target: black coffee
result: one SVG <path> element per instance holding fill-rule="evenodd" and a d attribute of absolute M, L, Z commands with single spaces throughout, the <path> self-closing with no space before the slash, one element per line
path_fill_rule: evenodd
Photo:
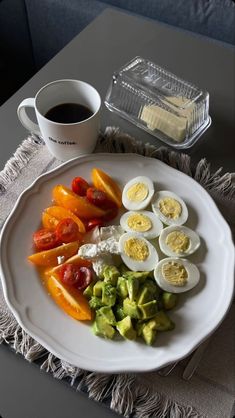
<path fill-rule="evenodd" d="M 64 103 L 56 106 L 47 111 L 47 112 L 44 116 L 48 119 L 54 122 L 67 124 L 65 123 L 75 123 L 80 122 L 87 119 L 92 116 L 93 112 L 87 107 L 83 105 L 74 103 Z"/>

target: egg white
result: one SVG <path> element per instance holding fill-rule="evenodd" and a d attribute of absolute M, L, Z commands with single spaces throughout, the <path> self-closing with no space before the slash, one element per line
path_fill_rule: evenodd
<path fill-rule="evenodd" d="M 142 210 L 144 211 L 129 211 L 124 213 L 120 219 L 120 224 L 123 230 L 127 232 L 133 232 L 148 239 L 152 239 L 158 237 L 163 229 L 163 225 L 160 219 L 152 212 Z M 130 216 L 136 214 L 141 214 L 149 218 L 151 222 L 152 226 L 148 231 L 142 232 L 136 231 L 129 227 L 127 223 Z"/>
<path fill-rule="evenodd" d="M 169 257 L 163 259 L 159 262 L 154 270 L 154 277 L 159 287 L 165 291 L 173 293 L 182 293 L 190 290 L 195 287 L 198 283 L 200 279 L 200 273 L 197 267 L 192 263 L 185 259 L 174 257 Z M 162 268 L 164 264 L 171 261 L 176 262 L 182 264 L 185 268 L 187 272 L 188 276 L 187 283 L 183 286 L 175 286 L 169 283 L 164 277 L 162 272 Z"/>
<path fill-rule="evenodd" d="M 137 234 L 133 233 L 127 232 L 120 237 L 119 244 L 119 249 L 122 260 L 130 270 L 135 271 L 153 271 L 157 264 L 159 259 L 158 254 L 155 248 L 149 241 Z M 131 238 L 137 238 L 144 241 L 147 246 L 148 246 L 149 254 L 148 258 L 146 260 L 142 261 L 135 260 L 128 256 L 124 251 L 124 246 L 126 241 Z"/>
<path fill-rule="evenodd" d="M 174 193 L 170 191 L 159 191 L 154 194 L 154 195 L 152 199 L 152 208 L 153 212 L 157 215 L 162 222 L 167 225 L 181 225 L 185 223 L 187 221 L 188 217 L 188 211 L 187 207 L 185 203 L 179 196 Z M 169 197 L 174 199 L 180 203 L 182 211 L 180 215 L 177 219 L 172 219 L 166 216 L 162 213 L 158 207 L 158 202 L 162 199 L 167 197 Z"/>
<path fill-rule="evenodd" d="M 154 194 L 154 187 L 153 183 L 151 179 L 145 176 L 139 176 L 130 180 L 124 187 L 122 194 L 122 202 L 124 207 L 129 210 L 139 210 L 144 209 L 147 207 L 151 200 Z M 136 202 L 132 201 L 128 198 L 127 193 L 128 189 L 136 183 L 143 183 L 147 186 L 148 190 L 148 194 L 146 198 L 140 202 Z"/>
<path fill-rule="evenodd" d="M 182 257 L 187 256 L 194 253 L 199 247 L 200 245 L 200 239 L 197 233 L 191 229 L 187 227 L 183 226 L 172 225 L 165 228 L 162 231 L 159 238 L 159 243 L 161 251 L 166 255 L 172 257 L 176 256 L 178 257 Z M 166 243 L 166 239 L 169 233 L 174 232 L 175 231 L 179 231 L 183 233 L 189 237 L 190 242 L 189 247 L 186 251 L 177 253 L 179 252 L 174 252 Z"/>

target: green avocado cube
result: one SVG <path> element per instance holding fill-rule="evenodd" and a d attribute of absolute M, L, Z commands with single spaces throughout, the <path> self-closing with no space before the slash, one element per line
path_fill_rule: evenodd
<path fill-rule="evenodd" d="M 151 301 L 141 305 L 138 305 L 139 309 L 141 313 L 141 319 L 148 319 L 153 317 L 156 315 L 158 308 L 157 301 L 155 300 L 153 300 Z"/>
<path fill-rule="evenodd" d="M 161 297 L 163 305 L 163 308 L 167 310 L 173 309 L 177 304 L 178 300 L 178 296 L 179 295 L 168 292 L 166 292 L 164 290 Z"/>
<path fill-rule="evenodd" d="M 127 280 L 127 286 L 129 297 L 130 300 L 132 301 L 136 300 L 138 294 L 139 288 L 139 280 L 136 278 L 129 277 Z"/>
<path fill-rule="evenodd" d="M 138 305 L 141 305 L 146 303 L 154 299 L 153 296 L 153 295 L 149 289 L 143 285 L 142 284 L 140 291 L 139 290 L 137 301 Z"/>
<path fill-rule="evenodd" d="M 114 306 L 116 301 L 116 288 L 111 285 L 110 283 L 105 283 L 104 281 L 103 285 L 102 300 L 103 305 L 112 306 Z"/>
<path fill-rule="evenodd" d="M 138 319 L 140 318 L 140 315 L 138 307 L 135 301 L 131 301 L 129 298 L 125 298 L 123 302 L 123 311 L 126 316 L 128 316 L 128 314 L 131 318 Z"/>
<path fill-rule="evenodd" d="M 147 345 L 153 345 L 155 341 L 157 333 L 157 331 L 152 329 L 151 328 L 148 324 L 144 324 L 142 331 L 142 336 Z"/>
<path fill-rule="evenodd" d="M 118 277 L 117 284 L 117 292 L 118 296 L 122 299 L 124 299 L 128 296 L 127 281 L 126 279 L 122 277 Z"/>
<path fill-rule="evenodd" d="M 133 327 L 132 322 L 130 316 L 126 316 L 124 319 L 118 322 L 117 321 L 116 327 L 122 337 L 129 340 L 135 340 L 137 336 L 137 334 L 134 328 Z"/>
<path fill-rule="evenodd" d="M 93 293 L 93 291 L 94 283 L 91 283 L 91 284 L 87 286 L 85 290 L 83 291 L 83 295 L 88 299 L 90 299 L 92 297 Z"/>
<path fill-rule="evenodd" d="M 150 272 L 147 271 L 139 272 L 138 271 L 136 272 L 128 270 L 129 271 L 125 271 L 127 272 L 122 273 L 123 277 L 132 279 L 136 279 L 140 282 L 138 283 L 144 283 L 148 276 L 149 276 Z"/>
<path fill-rule="evenodd" d="M 94 284 L 93 291 L 93 295 L 97 297 L 102 297 L 103 281 L 100 280 L 98 281 Z"/>
<path fill-rule="evenodd" d="M 135 326 L 136 332 L 137 332 L 137 336 L 141 336 L 142 334 L 143 328 L 145 324 L 145 322 L 139 321 L 138 320 Z"/>
<path fill-rule="evenodd" d="M 106 320 L 106 318 L 98 313 L 96 316 L 95 321 L 92 327 L 92 330 L 95 335 L 103 337 L 108 339 L 112 339 L 113 338 L 115 334 L 115 330 Z"/>
<path fill-rule="evenodd" d="M 127 316 L 124 312 L 123 307 L 122 305 L 118 304 L 116 304 L 113 308 L 116 320 L 119 321 L 120 321 Z"/>
<path fill-rule="evenodd" d="M 116 324 L 116 320 L 113 312 L 111 307 L 109 306 L 105 306 L 101 308 L 97 311 L 97 314 L 103 316 L 107 323 L 113 326 L 117 325 Z"/>
<path fill-rule="evenodd" d="M 111 285 L 116 286 L 119 275 L 120 277 L 120 273 L 119 270 L 115 267 L 117 266 L 108 266 L 108 265 L 104 267 L 103 272 L 102 271 L 103 277 L 105 282 L 108 283 L 113 284 Z"/>
<path fill-rule="evenodd" d="M 158 298 L 160 293 L 160 289 L 154 281 L 150 279 L 147 279 L 144 284 L 144 287 L 148 289 L 151 293 L 153 297 L 153 299 L 157 299 Z"/>
<path fill-rule="evenodd" d="M 89 301 L 89 305 L 92 309 L 96 310 L 102 307 L 103 305 L 102 300 L 99 298 L 95 296 L 94 297 L 93 295 Z"/>
<path fill-rule="evenodd" d="M 174 329 L 175 325 L 174 323 L 168 316 L 164 311 L 160 311 L 158 312 L 157 312 L 153 319 L 154 322 L 155 320 L 155 329 L 159 331 L 166 331 Z"/>

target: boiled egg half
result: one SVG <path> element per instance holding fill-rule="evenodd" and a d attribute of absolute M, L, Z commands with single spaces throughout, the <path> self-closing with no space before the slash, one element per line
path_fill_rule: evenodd
<path fill-rule="evenodd" d="M 188 227 L 182 226 L 172 225 L 174 226 L 169 226 L 162 230 L 159 238 L 159 242 L 160 248 L 163 253 L 168 256 L 175 256 L 180 257 L 187 256 L 195 252 L 199 248 L 200 244 L 200 239 L 197 233 Z"/>
<path fill-rule="evenodd" d="M 142 236 L 148 239 L 152 239 L 158 237 L 163 229 L 163 225 L 161 221 L 153 212 L 147 211 L 129 211 L 124 213 L 120 219 L 120 224 L 123 229 L 128 232 L 132 232 L 137 233 Z"/>
<path fill-rule="evenodd" d="M 198 268 L 192 263 L 185 259 L 174 257 L 170 257 L 161 260 L 157 265 L 154 271 L 154 277 L 159 287 L 165 291 L 173 293 L 180 293 L 185 292 L 190 290 L 198 284 L 200 278 L 200 274 Z"/>
<path fill-rule="evenodd" d="M 122 202 L 125 208 L 129 210 L 140 210 L 146 208 L 150 202 L 154 194 L 154 186 L 152 180 L 145 176 L 139 176 L 130 180 L 124 187 L 122 194 Z"/>
<path fill-rule="evenodd" d="M 188 217 L 188 210 L 186 205 L 184 201 L 178 196 L 174 193 L 170 191 L 157 191 L 153 197 L 152 202 L 152 208 L 153 212 L 157 215 L 162 222 L 167 225 L 182 225 L 187 221 Z"/>
<path fill-rule="evenodd" d="M 158 262 L 158 256 L 157 252 L 155 248 L 149 241 L 137 234 L 133 233 L 127 232 L 120 237 L 119 244 L 119 249 L 121 257 L 123 261 L 130 270 L 137 271 L 152 271 L 156 266 Z"/>

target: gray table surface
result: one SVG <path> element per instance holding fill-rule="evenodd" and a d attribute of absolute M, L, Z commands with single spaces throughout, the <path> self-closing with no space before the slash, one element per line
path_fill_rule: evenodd
<path fill-rule="evenodd" d="M 142 19 L 110 9 L 107 9 L 98 17 L 30 80 L 0 108 L 1 145 L 0 158 L 0 170 L 27 134 L 17 119 L 16 109 L 21 100 L 27 97 L 33 97 L 40 87 L 50 81 L 61 78 L 72 78 L 84 80 L 94 85 L 104 99 L 113 72 L 132 58 L 138 55 L 149 59 L 210 92 L 210 114 L 212 118 L 212 125 L 195 147 L 186 151 L 196 161 L 203 157 L 208 159 L 214 169 L 223 166 L 225 171 L 235 171 L 234 153 L 235 77 L 235 56 L 234 47 L 164 25 L 155 23 L 147 19 Z M 105 407 L 87 399 L 85 395 L 77 393 L 44 372 L 40 372 L 37 366 L 28 363 L 21 357 L 15 354 L 3 344 L 0 348 L 0 417 L 5 418 L 65 418 L 73 418 L 80 415 L 99 418 L 110 417 L 116 415 Z M 102 127 L 114 125 L 145 142 L 161 145 L 156 139 L 110 112 L 103 105 L 102 118 Z"/>

